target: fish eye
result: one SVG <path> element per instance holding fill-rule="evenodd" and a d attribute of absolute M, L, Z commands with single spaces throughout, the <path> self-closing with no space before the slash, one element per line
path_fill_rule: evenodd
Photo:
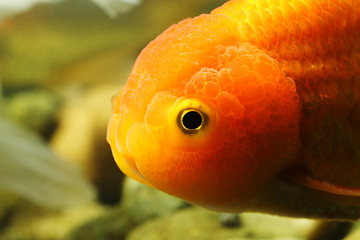
<path fill-rule="evenodd" d="M 176 134 L 178 141 L 183 140 L 188 140 L 188 137 L 196 137 L 201 143 L 200 139 L 204 139 L 208 134 L 212 133 L 217 127 L 219 119 L 217 112 L 215 111 L 216 107 L 212 102 L 206 102 L 196 98 L 190 98 L 184 97 L 178 99 L 172 107 L 168 115 L 168 122 L 170 127 L 168 129 L 168 133 Z"/>
<path fill-rule="evenodd" d="M 194 109 L 187 109 L 180 112 L 179 117 L 180 126 L 182 130 L 186 133 L 195 133 L 205 126 L 205 125 L 207 121 L 207 117 L 205 114 L 198 110 Z"/>

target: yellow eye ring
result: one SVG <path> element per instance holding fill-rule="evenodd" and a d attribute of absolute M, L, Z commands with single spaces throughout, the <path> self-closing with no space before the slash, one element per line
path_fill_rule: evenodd
<path fill-rule="evenodd" d="M 205 139 L 205 136 L 213 132 L 216 128 L 219 118 L 218 114 L 215 110 L 216 106 L 210 102 L 207 102 L 201 99 L 196 98 L 192 98 L 182 97 L 177 100 L 172 107 L 168 114 L 167 127 L 166 131 L 169 137 L 169 142 L 185 142 L 189 140 L 189 138 L 197 138 L 197 143 L 201 143 L 200 139 Z M 192 147 L 195 147 L 194 140 L 192 143 Z"/>
<path fill-rule="evenodd" d="M 181 111 L 178 115 L 177 122 L 183 132 L 189 134 L 197 133 L 198 131 L 206 126 L 208 121 L 208 116 L 202 112 L 196 109 L 191 108 Z"/>

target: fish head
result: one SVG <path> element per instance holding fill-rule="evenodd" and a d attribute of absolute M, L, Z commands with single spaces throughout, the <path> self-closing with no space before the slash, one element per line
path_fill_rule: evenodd
<path fill-rule="evenodd" d="M 253 45 L 241 41 L 238 26 L 225 16 L 219 15 L 202 15 L 196 18 L 185 20 L 171 27 L 149 44 L 139 55 L 127 82 L 122 91 L 113 101 L 113 114 L 109 124 L 107 139 L 111 146 L 116 162 L 125 174 L 138 181 L 195 204 L 218 211 L 242 211 L 254 205 L 264 189 L 279 173 L 295 161 L 298 143 L 300 105 L 294 81 L 282 73 L 277 62 Z"/>

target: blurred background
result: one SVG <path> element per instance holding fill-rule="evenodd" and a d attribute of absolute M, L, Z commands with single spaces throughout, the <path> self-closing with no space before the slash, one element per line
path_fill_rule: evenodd
<path fill-rule="evenodd" d="M 0 0 L 0 239 L 10 240 L 15 239 L 134 239 L 241 239 L 233 236 L 240 236 L 244 239 L 278 239 L 278 235 L 304 239 L 304 233 L 312 226 L 313 221 L 304 220 L 292 222 L 288 219 L 264 217 L 260 215 L 250 215 L 244 219 L 229 214 L 221 225 L 216 214 L 193 206 L 125 178 L 114 162 L 106 138 L 106 130 L 111 111 L 111 97 L 118 92 L 126 81 L 136 57 L 146 44 L 171 25 L 185 18 L 209 12 L 226 0 Z M 260 231 L 256 227 L 260 221 L 265 221 Z"/>

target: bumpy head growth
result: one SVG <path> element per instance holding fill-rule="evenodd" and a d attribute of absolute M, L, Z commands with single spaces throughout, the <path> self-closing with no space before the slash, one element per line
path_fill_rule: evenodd
<path fill-rule="evenodd" d="M 299 103 L 295 83 L 281 72 L 277 62 L 252 45 L 241 42 L 238 26 L 227 17 L 220 15 L 205 15 L 192 19 L 188 19 L 170 28 L 147 46 L 140 55 L 126 85 L 121 94 L 114 98 L 113 116 L 109 124 L 108 139 L 117 162 L 124 173 L 137 180 L 168 193 L 208 208 L 224 211 L 240 211 L 254 203 L 261 191 L 272 178 L 294 162 L 298 139 Z"/>

